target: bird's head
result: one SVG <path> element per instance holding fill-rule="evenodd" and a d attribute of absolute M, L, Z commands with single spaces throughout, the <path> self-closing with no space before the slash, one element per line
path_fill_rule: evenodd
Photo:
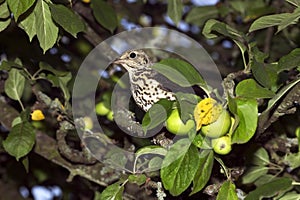
<path fill-rule="evenodd" d="M 136 69 L 141 69 L 149 66 L 150 65 L 150 61 L 146 53 L 142 50 L 131 50 L 124 52 L 121 56 L 112 63 L 117 64 L 118 64 L 122 66 L 128 71 L 130 71 Z"/>

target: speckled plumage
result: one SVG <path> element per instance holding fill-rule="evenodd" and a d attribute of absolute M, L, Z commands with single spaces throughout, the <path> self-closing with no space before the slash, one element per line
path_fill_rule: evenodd
<path fill-rule="evenodd" d="M 113 62 L 122 66 L 127 70 L 129 74 L 129 78 L 131 86 L 131 91 L 134 99 L 137 105 L 143 109 L 144 111 L 148 111 L 152 105 L 161 99 L 165 98 L 171 100 L 175 100 L 174 93 L 164 87 L 157 77 L 158 77 L 158 73 L 151 68 L 152 64 L 147 55 L 143 50 L 130 50 L 122 54 L 118 59 Z"/>

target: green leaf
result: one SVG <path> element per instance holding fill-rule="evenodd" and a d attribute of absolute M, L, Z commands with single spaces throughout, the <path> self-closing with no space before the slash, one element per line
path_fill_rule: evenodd
<path fill-rule="evenodd" d="M 228 2 L 233 9 L 239 12 L 244 16 L 246 11 L 247 11 L 248 7 L 248 2 L 246 1 L 242 1 L 234 0 L 236 1 L 232 1 Z"/>
<path fill-rule="evenodd" d="M 245 62 L 244 54 L 247 48 L 247 47 L 241 42 L 245 40 L 245 35 L 241 32 L 233 28 L 228 25 L 217 20 L 211 19 L 206 22 L 202 32 L 205 37 L 209 39 L 213 39 L 218 37 L 219 36 L 215 34 L 218 33 L 224 36 L 231 38 L 239 48 L 241 51 L 243 57 L 244 65 L 246 66 Z"/>
<path fill-rule="evenodd" d="M 179 112 L 181 120 L 185 123 L 190 119 L 193 119 L 193 115 L 195 107 L 200 100 L 200 99 L 197 95 L 193 94 L 178 92 L 176 94 L 175 92 L 176 100 L 177 100 L 180 112 Z"/>
<path fill-rule="evenodd" d="M 8 71 L 12 68 L 12 64 L 10 64 L 14 62 L 3 60 L 2 59 L 0 66 L 0 70 L 3 70 Z"/>
<path fill-rule="evenodd" d="M 3 145 L 5 149 L 9 154 L 13 156 L 18 160 L 22 157 L 28 154 L 32 149 L 34 145 L 35 141 L 35 136 L 34 127 L 28 122 L 22 122 L 13 127 L 12 128 L 8 136 L 3 143 Z"/>
<path fill-rule="evenodd" d="M 210 19 L 214 18 L 218 18 L 220 16 L 222 18 L 223 18 L 229 15 L 232 11 L 232 10 L 229 6 L 225 4 L 222 4 L 219 6 L 214 5 L 215 9 L 216 7 L 218 11 L 218 15 L 215 17 L 211 17 Z"/>
<path fill-rule="evenodd" d="M 25 158 L 24 156 L 21 160 L 22 164 L 28 174 L 29 172 L 29 160 L 27 156 Z"/>
<path fill-rule="evenodd" d="M 48 64 L 49 63 L 41 62 L 39 63 L 39 68 L 41 71 L 46 70 L 44 71 L 48 71 L 52 73 L 57 76 L 64 76 L 68 75 L 68 73 L 70 72 L 57 70 Z"/>
<path fill-rule="evenodd" d="M 268 152 L 262 147 L 251 146 L 247 151 L 246 158 L 246 165 L 267 166 L 270 162 Z"/>
<path fill-rule="evenodd" d="M 10 9 L 14 15 L 14 16 L 17 22 L 19 16 L 24 13 L 34 4 L 35 0 L 7 0 L 7 2 L 9 6 Z"/>
<path fill-rule="evenodd" d="M 262 114 L 271 110 L 280 99 L 291 89 L 300 82 L 300 79 L 297 79 L 293 81 L 286 85 L 278 92 L 276 94 L 273 98 L 269 101 L 267 109 L 262 113 Z"/>
<path fill-rule="evenodd" d="M 20 123 L 22 123 L 22 120 L 20 116 L 16 117 L 12 122 L 11 125 L 12 127 Z"/>
<path fill-rule="evenodd" d="M 263 111 L 259 117 L 259 133 L 262 133 L 265 129 L 264 127 L 266 122 L 268 121 L 270 112 L 271 112 L 274 107 L 277 103 L 285 94 L 289 92 L 290 88 L 291 89 L 300 82 L 300 79 L 297 79 L 286 85 L 278 92 L 276 94 L 268 103 L 268 104 L 267 108 Z"/>
<path fill-rule="evenodd" d="M 211 145 L 210 144 L 210 139 L 207 139 L 209 138 L 204 136 L 201 134 L 197 134 L 197 135 L 193 137 L 193 144 L 197 147 L 203 149 L 212 149 Z"/>
<path fill-rule="evenodd" d="M 277 73 L 278 73 L 285 70 L 289 70 L 296 67 L 300 66 L 300 48 L 297 48 L 293 50 L 288 54 L 280 58 L 279 62 L 278 60 Z"/>
<path fill-rule="evenodd" d="M 105 161 L 104 159 L 103 163 L 111 165 L 115 167 L 117 167 L 121 169 L 125 168 L 126 164 L 128 160 L 127 157 L 124 152 L 121 148 L 111 148 L 105 155 Z"/>
<path fill-rule="evenodd" d="M 289 192 L 284 195 L 285 196 L 280 197 L 280 200 L 300 200 L 299 193 L 298 193 L 295 191 L 291 192 Z"/>
<path fill-rule="evenodd" d="M 7 2 L 6 1 L 0 5 L 0 19 L 8 19 L 6 18 L 10 17 L 10 11 L 9 11 Z"/>
<path fill-rule="evenodd" d="M 147 146 L 140 149 L 136 152 L 136 156 L 135 160 L 138 160 L 141 156 L 143 159 L 143 156 L 148 158 L 150 159 L 149 162 L 148 167 L 145 168 L 147 169 L 142 169 L 143 172 L 148 171 L 153 171 L 157 170 L 161 168 L 162 160 L 161 156 L 162 157 L 163 157 L 167 154 L 167 150 L 165 148 L 155 145 L 149 145 L 151 146 Z M 140 168 L 139 170 L 141 170 Z M 158 157 L 159 156 L 161 157 Z"/>
<path fill-rule="evenodd" d="M 247 69 L 247 62 L 245 56 L 246 50 L 247 52 L 247 48 L 242 42 L 235 40 L 233 40 L 235 43 L 239 48 L 241 52 L 242 60 L 243 58 L 244 68 Z"/>
<path fill-rule="evenodd" d="M 226 36 L 234 40 L 240 41 L 239 40 L 244 38 L 245 37 L 243 33 L 235 29 L 224 23 L 217 20 L 211 19 L 206 22 L 202 32 L 205 37 L 209 39 L 213 39 L 218 37 L 219 36 L 214 33 L 216 32 L 224 36 Z"/>
<path fill-rule="evenodd" d="M 51 13 L 48 4 L 42 0 L 38 0 L 36 4 L 34 9 L 32 13 L 31 13 L 22 21 L 21 21 L 20 25 L 25 31 L 29 37 L 30 41 L 31 41 L 36 34 L 40 44 L 40 45 L 43 50 L 44 53 L 49 49 L 54 46 L 58 37 L 58 28 L 54 23 L 52 20 Z"/>
<path fill-rule="evenodd" d="M 148 166 L 146 169 L 147 170 L 142 170 L 142 172 L 146 172 L 148 171 L 150 172 L 155 171 L 161 169 L 161 167 L 163 160 L 161 157 L 155 156 L 156 157 L 152 157 L 149 161 Z"/>
<path fill-rule="evenodd" d="M 298 152 L 300 152 L 300 126 L 296 128 L 295 133 L 296 136 L 298 140 Z"/>
<path fill-rule="evenodd" d="M 147 130 L 150 130 L 160 125 L 164 122 L 166 121 L 167 117 L 171 111 L 172 109 L 173 102 L 170 101 L 166 99 L 161 99 L 151 107 L 147 113 L 145 115 L 142 122 L 142 126 L 144 130 L 145 134 Z"/>
<path fill-rule="evenodd" d="M 52 17 L 54 20 L 56 22 L 65 30 L 70 33 L 73 37 L 76 37 L 77 33 L 80 32 L 84 31 L 85 27 L 84 23 L 80 20 L 78 16 L 71 10 L 65 6 L 60 4 L 59 5 L 55 4 L 50 4 L 50 8 L 52 16 Z"/>
<path fill-rule="evenodd" d="M 288 26 L 293 24 L 297 24 L 298 21 L 300 17 L 300 8 L 296 8 L 293 13 L 292 13 L 288 16 L 282 20 L 278 26 L 278 29 L 276 33 L 280 32 L 282 30 Z"/>
<path fill-rule="evenodd" d="M 243 175 L 242 178 L 242 182 L 243 184 L 247 184 L 252 183 L 259 178 L 264 175 L 267 174 L 268 170 L 268 167 L 258 166 L 252 166 L 254 167 L 249 167 Z"/>
<path fill-rule="evenodd" d="M 214 152 L 211 150 L 202 150 L 200 153 L 200 159 L 196 174 L 194 177 L 193 182 L 193 189 L 190 195 L 194 194 L 202 190 L 207 183 L 210 178 L 214 161 Z"/>
<path fill-rule="evenodd" d="M 268 64 L 260 63 L 254 60 L 249 64 L 251 64 L 251 68 L 253 73 L 254 78 L 262 85 L 265 87 L 276 91 L 279 86 L 278 85 L 278 76 L 276 68 L 277 68 L 277 64 Z"/>
<path fill-rule="evenodd" d="M 97 191 L 95 193 L 94 191 L 94 196 L 93 200 L 101 200 L 101 193 Z"/>
<path fill-rule="evenodd" d="M 11 19 L 10 18 L 4 21 L 0 21 L 0 32 L 4 30 L 8 27 L 11 22 Z"/>
<path fill-rule="evenodd" d="M 237 194 L 235 190 L 236 188 L 234 184 L 231 181 L 227 180 L 229 181 L 225 181 L 222 185 L 220 189 L 216 199 L 219 200 L 238 200 L 238 198 Z"/>
<path fill-rule="evenodd" d="M 233 98 L 229 95 L 227 95 L 228 97 L 228 107 L 230 111 L 234 116 L 233 118 L 235 119 L 233 125 L 230 125 L 233 127 L 230 127 L 230 134 L 231 136 L 236 129 L 239 124 L 240 119 L 239 118 L 238 114 L 237 113 L 237 105 L 235 99 Z"/>
<path fill-rule="evenodd" d="M 10 70 L 8 79 L 5 82 L 5 88 L 4 88 L 7 95 L 12 99 L 16 100 L 20 100 L 22 96 L 24 90 L 25 80 L 24 76 L 21 74 L 19 70 L 13 68 L 13 69 Z"/>
<path fill-rule="evenodd" d="M 124 190 L 124 186 L 117 182 L 117 183 L 112 184 L 107 187 L 106 188 L 101 194 L 101 195 L 100 199 L 107 200 L 122 200 L 122 195 Z"/>
<path fill-rule="evenodd" d="M 109 30 L 112 33 L 114 31 L 118 24 L 117 16 L 113 8 L 106 2 L 102 0 L 91 0 L 91 7 L 93 11 L 93 14 L 98 22 L 105 28 Z"/>
<path fill-rule="evenodd" d="M 271 6 L 270 6 L 263 0 L 254 0 L 250 1 L 245 1 L 246 3 L 246 19 L 243 20 L 248 21 L 259 16 L 262 16 L 270 13 L 274 13 L 275 11 L 275 9 Z"/>
<path fill-rule="evenodd" d="M 55 45 L 58 35 L 58 28 L 53 22 L 51 17 L 51 13 L 49 7 L 47 3 L 41 0 L 39 1 L 38 1 L 34 10 L 34 15 L 35 13 L 36 21 L 35 19 L 36 25 L 37 37 L 44 52 L 44 53 L 49 49 Z"/>
<path fill-rule="evenodd" d="M 52 86 L 57 87 L 59 87 L 62 91 L 64 95 L 65 101 L 68 101 L 70 99 L 70 95 L 69 88 L 67 86 L 68 82 L 71 80 L 72 76 L 73 75 L 69 72 L 66 76 L 62 76 L 60 77 L 50 74 L 47 75 L 47 79 L 52 83 Z"/>
<path fill-rule="evenodd" d="M 270 162 L 268 153 L 263 147 L 259 147 L 256 145 L 251 145 L 246 152 L 246 165 L 249 166 L 253 166 L 248 168 L 242 178 L 243 185 L 244 184 L 253 183 L 253 182 L 258 180 L 260 177 L 265 176 L 268 171 L 268 166 Z M 272 180 L 271 178 L 270 181 Z"/>
<path fill-rule="evenodd" d="M 256 42 L 251 42 L 249 45 L 249 51 L 251 51 L 253 55 L 255 60 L 260 63 L 264 63 L 267 58 L 269 57 L 268 53 L 262 52 L 258 47 Z"/>
<path fill-rule="evenodd" d="M 31 42 L 33 38 L 36 34 L 37 33 L 36 22 L 36 18 L 35 13 L 34 11 L 30 13 L 25 19 L 21 21 L 19 25 L 27 34 L 29 38 L 30 43 Z"/>
<path fill-rule="evenodd" d="M 275 176 L 270 174 L 266 174 L 261 176 L 254 182 L 254 183 L 256 187 L 258 187 L 262 185 L 266 184 L 279 178 Z"/>
<path fill-rule="evenodd" d="M 131 174 L 133 175 L 129 175 L 128 180 L 130 183 L 134 183 L 140 186 L 146 182 L 147 177 L 143 174 Z"/>
<path fill-rule="evenodd" d="M 27 108 L 21 112 L 19 116 L 20 116 L 22 122 L 29 121 L 31 117 L 31 111 L 29 107 L 25 107 Z"/>
<path fill-rule="evenodd" d="M 297 7 L 300 7 L 300 0 L 285 0 L 288 2 L 293 5 Z"/>
<path fill-rule="evenodd" d="M 148 146 L 141 148 L 138 150 L 137 150 L 136 154 L 137 158 L 142 155 L 153 154 L 162 155 L 160 156 L 165 156 L 167 154 L 167 150 L 165 148 L 155 145 L 152 145 Z"/>
<path fill-rule="evenodd" d="M 204 23 L 209 19 L 217 18 L 219 13 L 216 7 L 217 6 L 201 6 L 199 7 L 193 7 L 189 13 L 187 15 L 185 21 L 188 23 L 195 24 L 193 25 L 203 26 Z"/>
<path fill-rule="evenodd" d="M 193 144 L 192 146 L 189 139 L 185 138 L 177 141 L 176 143 L 172 145 L 165 158 L 163 161 L 163 166 L 160 172 L 161 178 L 164 186 L 173 196 L 177 196 L 187 189 L 191 183 L 197 171 L 197 167 L 200 159 L 197 148 Z"/>
<path fill-rule="evenodd" d="M 272 98 L 275 94 L 275 93 L 265 88 L 264 88 L 257 84 L 257 82 L 253 79 L 247 79 L 240 82 L 239 83 L 236 88 L 236 95 L 241 97 L 252 98 Z"/>
<path fill-rule="evenodd" d="M 269 198 L 273 197 L 277 194 L 281 192 L 289 190 L 292 186 L 292 179 L 285 177 L 281 178 L 279 178 L 266 184 L 256 188 L 256 189 L 252 191 L 246 196 L 245 200 L 261 199 L 265 198 Z"/>
<path fill-rule="evenodd" d="M 185 61 L 179 59 L 169 58 L 170 59 L 165 59 L 153 65 L 152 68 L 158 72 L 166 77 L 173 82 L 183 87 L 188 87 L 194 85 L 205 86 L 206 84 L 205 82 L 197 70 L 190 64 Z"/>
<path fill-rule="evenodd" d="M 291 169 L 292 170 L 297 168 L 300 167 L 300 152 L 296 152 L 298 153 L 291 153 L 286 156 L 285 155 L 284 161 Z"/>
<path fill-rule="evenodd" d="M 65 100 L 65 101 L 69 101 L 70 97 L 70 92 L 68 86 L 67 86 L 69 82 L 72 78 L 72 75 L 70 71 L 66 76 L 59 77 L 59 86 L 63 92 Z"/>
<path fill-rule="evenodd" d="M 232 113 L 237 115 L 239 119 L 239 123 L 232 136 L 232 144 L 236 143 L 240 144 L 248 142 L 253 136 L 255 133 L 257 127 L 258 115 L 258 107 L 257 102 L 255 99 L 247 98 L 233 98 L 235 99 L 230 99 L 229 108 Z"/>
<path fill-rule="evenodd" d="M 279 25 L 282 21 L 290 15 L 290 13 L 283 13 L 279 14 L 276 14 L 264 16 L 259 18 L 252 23 L 250 27 L 248 32 L 252 32 L 258 30 L 270 27 Z"/>
<path fill-rule="evenodd" d="M 167 9 L 167 14 L 173 21 L 177 26 L 179 22 L 180 21 L 182 16 L 183 8 L 182 0 L 168 0 Z"/>
<path fill-rule="evenodd" d="M 300 17 L 300 8 L 296 8 L 293 13 L 286 13 L 276 14 L 265 16 L 259 18 L 253 22 L 249 29 L 249 33 L 250 32 L 266 28 L 274 26 L 278 26 L 277 34 L 279 32 L 288 26 L 292 24 L 296 24 L 298 20 Z"/>

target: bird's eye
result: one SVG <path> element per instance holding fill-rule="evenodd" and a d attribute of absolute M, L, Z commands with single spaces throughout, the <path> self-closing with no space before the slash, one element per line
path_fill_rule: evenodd
<path fill-rule="evenodd" d="M 136 53 L 132 52 L 133 53 L 130 53 L 129 57 L 133 59 L 136 58 Z"/>

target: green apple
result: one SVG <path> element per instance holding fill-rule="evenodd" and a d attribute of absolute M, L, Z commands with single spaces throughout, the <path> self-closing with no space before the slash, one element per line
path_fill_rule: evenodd
<path fill-rule="evenodd" d="M 85 130 L 91 130 L 93 127 L 93 122 L 91 118 L 89 117 L 85 117 L 83 118 L 85 125 Z"/>
<path fill-rule="evenodd" d="M 202 125 L 201 132 L 206 136 L 207 136 L 211 138 L 217 138 L 222 136 L 228 133 L 231 123 L 231 119 L 230 115 L 228 111 L 224 109 L 221 113 L 218 119 L 214 122 L 210 124 L 203 126 Z"/>
<path fill-rule="evenodd" d="M 219 138 L 213 139 L 212 139 L 211 143 L 214 151 L 219 154 L 221 155 L 225 155 L 229 153 L 232 149 L 231 144 L 231 136 L 230 138 L 227 134 L 226 136 L 223 136 Z"/>
<path fill-rule="evenodd" d="M 37 129 L 40 130 L 44 129 L 45 128 L 45 124 L 41 121 L 31 121 L 32 126 Z"/>
<path fill-rule="evenodd" d="M 107 115 L 106 116 L 108 120 L 113 121 L 114 117 L 113 116 L 113 111 L 109 111 Z"/>
<path fill-rule="evenodd" d="M 195 123 L 193 120 L 189 120 L 184 124 L 179 115 L 179 113 L 178 109 L 174 109 L 171 113 L 166 122 L 166 127 L 168 131 L 174 134 L 183 135 L 188 133 L 191 129 L 195 127 Z"/>
<path fill-rule="evenodd" d="M 95 108 L 96 114 L 101 115 L 99 116 L 103 116 L 107 115 L 110 111 L 110 109 L 105 106 L 104 102 L 101 102 L 97 103 Z"/>

